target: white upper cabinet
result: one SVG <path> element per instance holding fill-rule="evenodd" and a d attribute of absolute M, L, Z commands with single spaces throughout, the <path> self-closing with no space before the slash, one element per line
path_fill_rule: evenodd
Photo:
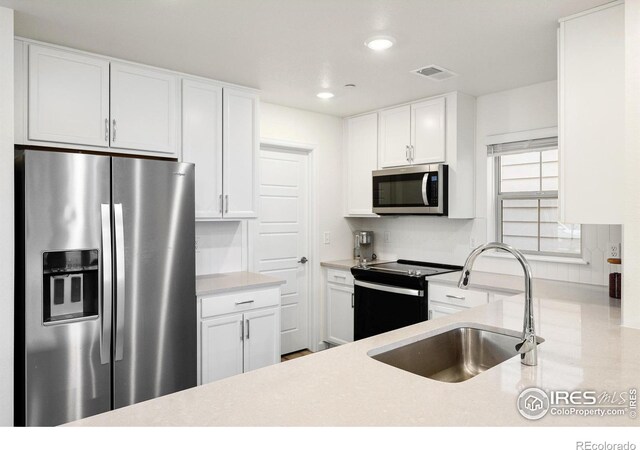
<path fill-rule="evenodd" d="M 345 119 L 345 130 L 347 159 L 346 174 L 346 214 L 352 216 L 375 216 L 372 212 L 372 171 L 377 170 L 378 116 L 377 112 L 362 116 Z"/>
<path fill-rule="evenodd" d="M 182 83 L 182 161 L 196 164 L 195 179 L 195 208 L 196 218 L 201 220 L 221 218 L 223 209 L 222 172 L 222 130 L 223 116 L 222 102 L 223 88 L 215 84 L 185 79 Z"/>
<path fill-rule="evenodd" d="M 131 65 L 118 63 L 111 63 L 111 147 L 116 148 L 149 151 L 177 155 L 177 117 L 178 80 L 175 75 Z"/>
<path fill-rule="evenodd" d="M 407 165 L 410 164 L 411 115 L 411 109 L 410 105 L 406 105 L 399 107 L 380 111 L 379 116 L 379 146 L 378 150 L 379 158 L 379 167 L 383 168 Z"/>
<path fill-rule="evenodd" d="M 380 112 L 379 129 L 379 168 L 404 166 L 414 164 L 443 163 L 446 159 L 446 97 L 438 97 L 409 105 L 384 110 Z"/>
<path fill-rule="evenodd" d="M 36 45 L 30 45 L 28 62 L 28 140 L 41 141 L 105 147 L 109 146 L 109 61 L 102 59 Z"/>
<path fill-rule="evenodd" d="M 625 22 L 623 2 L 614 2 L 561 20 L 559 34 L 559 132 L 560 180 L 559 194 L 561 222 L 578 224 L 609 224 L 622 223 L 625 192 L 621 180 L 624 167 L 625 135 Z"/>
<path fill-rule="evenodd" d="M 440 163 L 445 161 L 445 137 L 446 123 L 445 98 L 441 97 L 411 105 L 411 144 L 410 155 L 412 164 L 421 164 Z"/>
<path fill-rule="evenodd" d="M 258 109 L 258 97 L 254 93 L 225 87 L 223 94 L 224 115 L 223 122 L 223 176 L 224 208 L 223 215 L 227 218 L 246 218 L 257 217 L 257 157 L 259 142 Z"/>

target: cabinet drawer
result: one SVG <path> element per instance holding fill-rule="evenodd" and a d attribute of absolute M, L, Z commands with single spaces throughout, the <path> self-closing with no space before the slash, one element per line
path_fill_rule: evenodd
<path fill-rule="evenodd" d="M 211 296 L 206 296 L 201 299 L 201 317 L 203 318 L 253 309 L 279 305 L 280 303 L 280 288 L 271 288 L 265 289 L 241 291 Z"/>
<path fill-rule="evenodd" d="M 488 294 L 485 292 L 470 290 L 465 290 L 450 286 L 446 286 L 430 283 L 428 283 L 428 297 L 430 302 L 434 301 L 451 305 L 466 307 L 473 307 L 489 303 L 488 302 Z"/>
<path fill-rule="evenodd" d="M 334 283 L 348 285 L 354 285 L 354 279 L 350 271 L 333 269 L 327 269 L 327 281 Z"/>

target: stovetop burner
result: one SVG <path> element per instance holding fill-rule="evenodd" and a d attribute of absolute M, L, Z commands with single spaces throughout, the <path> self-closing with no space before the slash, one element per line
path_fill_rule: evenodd
<path fill-rule="evenodd" d="M 462 267 L 458 266 L 448 265 L 418 261 L 402 260 L 402 259 L 395 262 L 373 264 L 357 267 L 358 269 L 369 270 L 375 272 L 383 272 L 409 276 L 428 276 L 462 270 Z"/>
<path fill-rule="evenodd" d="M 356 266 L 350 269 L 356 280 L 366 281 L 386 284 L 405 287 L 423 287 L 427 277 L 447 273 L 454 272 L 463 270 L 461 266 L 450 265 L 418 261 L 406 260 L 400 260 L 393 262 L 368 264 L 361 266 Z"/>

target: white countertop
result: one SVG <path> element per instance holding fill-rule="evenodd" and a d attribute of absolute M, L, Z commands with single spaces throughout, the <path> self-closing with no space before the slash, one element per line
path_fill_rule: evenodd
<path fill-rule="evenodd" d="M 535 282 L 542 299 L 535 292 L 534 310 L 537 334 L 546 340 L 539 347 L 539 364 L 534 367 L 522 366 L 518 355 L 465 382 L 445 383 L 418 376 L 376 361 L 367 355 L 369 351 L 407 339 L 415 339 L 464 323 L 478 324 L 521 331 L 523 316 L 523 297 L 519 295 L 456 314 L 432 320 L 310 355 L 75 422 L 71 426 L 285 426 L 348 425 L 354 426 L 413 425 L 470 425 L 565 426 L 640 425 L 640 419 L 621 417 L 546 416 L 538 421 L 523 419 L 516 409 L 516 399 L 523 388 L 533 386 L 545 389 L 584 389 L 621 391 L 638 386 L 640 370 L 640 330 L 620 327 L 620 307 L 610 305 L 606 288 L 565 283 Z M 568 293 L 572 294 L 573 301 L 559 300 Z M 476 273 L 473 280 L 480 282 L 483 278 Z"/>
<path fill-rule="evenodd" d="M 264 287 L 277 286 L 285 283 L 285 280 L 274 277 L 252 272 L 243 271 L 239 272 L 224 273 L 196 276 L 196 296 L 210 295 L 239 290 L 260 288 Z"/>

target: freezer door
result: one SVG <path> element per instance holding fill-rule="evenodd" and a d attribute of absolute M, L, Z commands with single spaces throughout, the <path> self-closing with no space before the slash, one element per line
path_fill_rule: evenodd
<path fill-rule="evenodd" d="M 16 425 L 53 426 L 110 410 L 111 401 L 110 378 L 110 299 L 103 296 L 109 287 L 102 284 L 103 276 L 109 277 L 111 269 L 108 259 L 109 247 L 110 157 L 27 150 L 16 159 L 16 214 L 17 218 L 16 245 L 18 284 L 16 291 Z M 106 206 L 106 230 L 102 226 L 102 205 Z M 102 245 L 104 237 L 107 243 L 106 254 Z"/>
<path fill-rule="evenodd" d="M 114 406 L 118 408 L 191 387 L 196 386 L 196 328 L 194 168 L 192 164 L 125 158 L 112 158 L 112 191 L 114 214 L 115 281 L 114 366 Z"/>

